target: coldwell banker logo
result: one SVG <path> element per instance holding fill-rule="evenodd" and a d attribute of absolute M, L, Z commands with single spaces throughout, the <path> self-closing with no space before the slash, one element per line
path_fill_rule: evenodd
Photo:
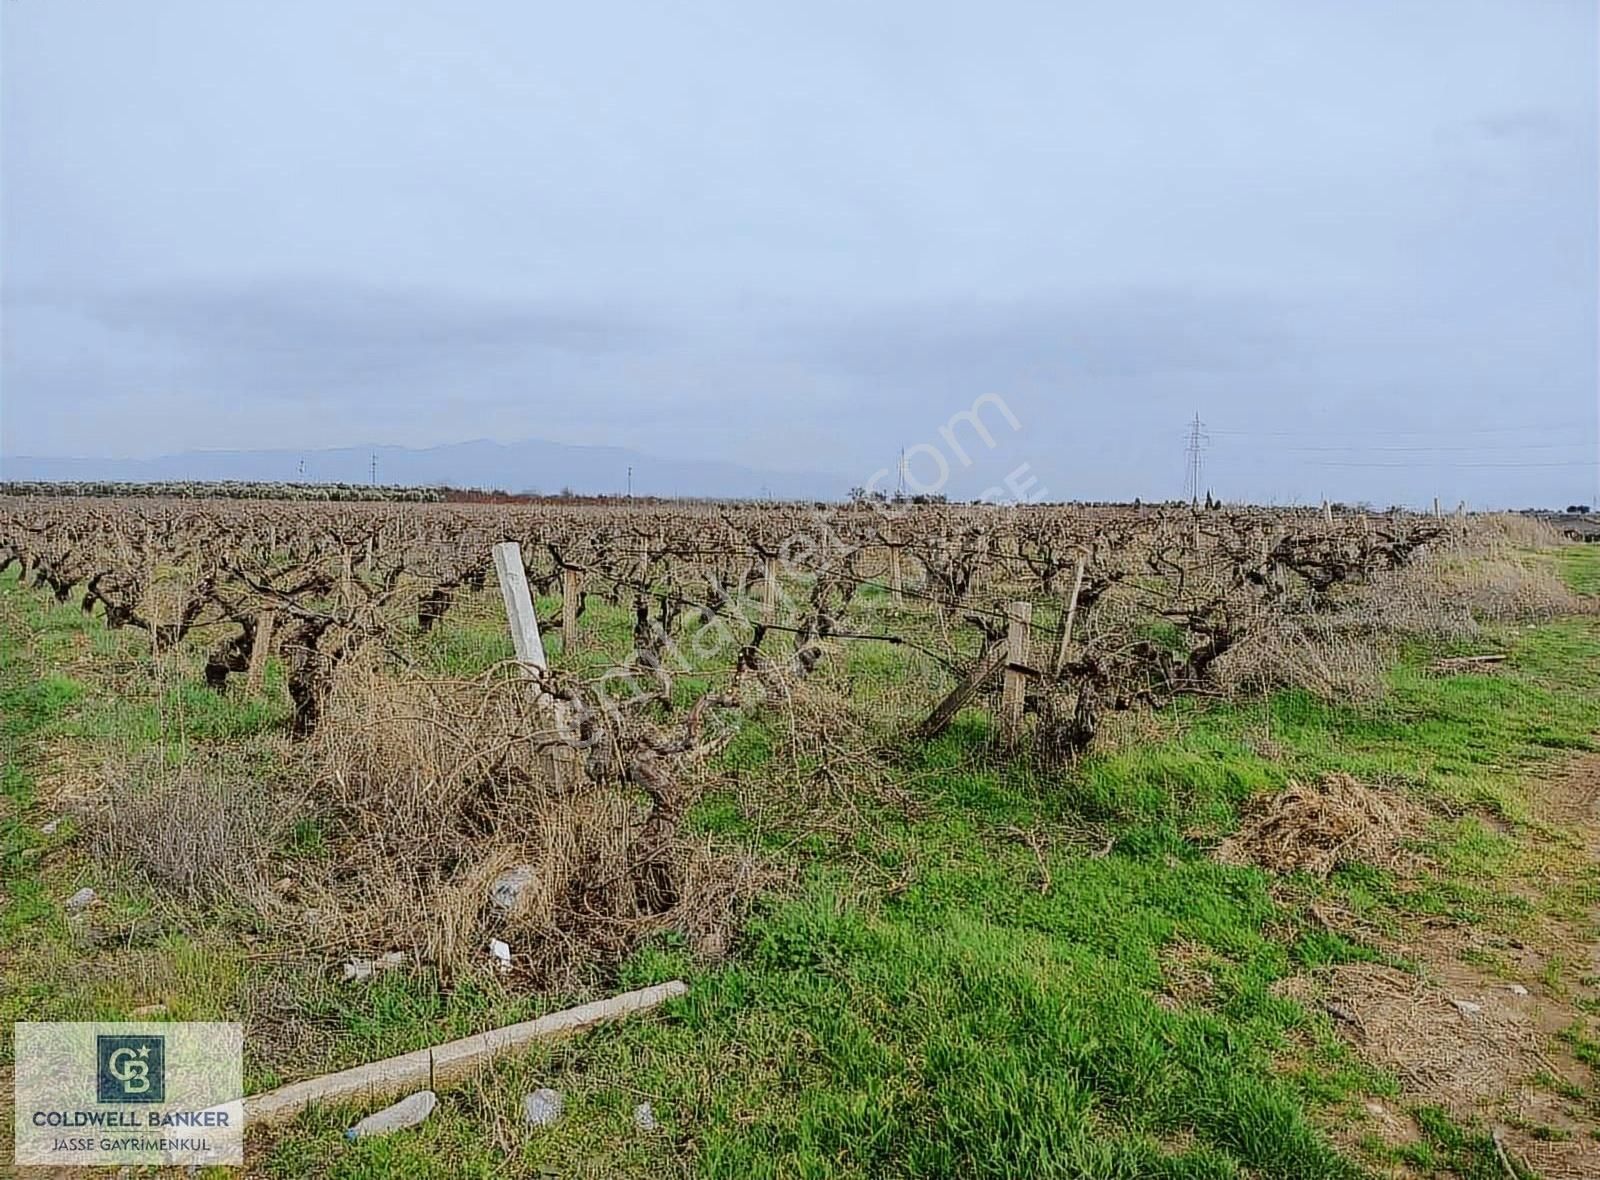
<path fill-rule="evenodd" d="M 109 1104 L 144 1103 L 160 1103 L 165 1101 L 165 1038 L 161 1036 L 117 1035 L 99 1035 L 97 1039 L 97 1101 Z"/>
<path fill-rule="evenodd" d="M 243 1028 L 236 1022 L 107 1022 L 19 1022 L 14 1025 L 14 1086 L 13 1157 L 16 1164 L 59 1167 L 243 1165 L 244 1113 L 242 1074 Z"/>

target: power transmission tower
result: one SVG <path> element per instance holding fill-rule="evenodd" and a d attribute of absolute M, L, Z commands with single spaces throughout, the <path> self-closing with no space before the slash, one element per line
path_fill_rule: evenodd
<path fill-rule="evenodd" d="M 897 479 L 896 500 L 904 500 L 906 491 L 906 456 L 905 448 L 901 447 Z"/>
<path fill-rule="evenodd" d="M 1203 468 L 1204 464 L 1204 451 L 1209 442 L 1209 437 L 1202 422 L 1196 413 L 1189 427 L 1186 449 L 1187 460 L 1186 465 L 1185 495 L 1192 505 L 1197 505 L 1204 490 Z"/>

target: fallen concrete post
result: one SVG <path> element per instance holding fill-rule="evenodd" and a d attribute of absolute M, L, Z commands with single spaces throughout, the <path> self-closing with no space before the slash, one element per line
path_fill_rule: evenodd
<path fill-rule="evenodd" d="M 311 1104 L 369 1102 L 423 1089 L 437 1089 L 449 1083 L 462 1080 L 492 1060 L 526 1046 L 655 1007 L 688 991 L 686 983 L 676 980 L 545 1015 L 540 1018 L 300 1082 L 244 1099 L 246 1125 L 287 1122 Z"/>

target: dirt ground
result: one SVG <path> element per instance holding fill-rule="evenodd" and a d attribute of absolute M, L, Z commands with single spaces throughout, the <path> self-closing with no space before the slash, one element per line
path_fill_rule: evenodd
<path fill-rule="evenodd" d="M 1596 885 L 1600 862 L 1600 756 L 1585 754 L 1529 789 L 1530 818 L 1515 828 L 1520 850 L 1499 884 L 1529 903 L 1532 912 L 1513 934 L 1440 920 L 1418 921 L 1399 938 L 1361 928 L 1361 938 L 1420 968 L 1417 974 L 1374 963 L 1346 964 L 1284 981 L 1286 992 L 1327 1012 L 1339 1033 L 1362 1057 L 1397 1076 L 1403 1090 L 1399 1102 L 1368 1096 L 1331 1133 L 1358 1151 L 1364 1141 L 1400 1146 L 1419 1138 L 1409 1108 L 1437 1104 L 1464 1123 L 1480 1122 L 1492 1130 L 1508 1177 L 1518 1164 L 1548 1180 L 1592 1180 L 1600 1175 L 1600 1102 L 1596 1095 L 1600 1025 L 1600 921 Z M 1390 1174 L 1414 1175 L 1400 1164 Z M 1341 914 L 1323 919 L 1338 928 Z"/>

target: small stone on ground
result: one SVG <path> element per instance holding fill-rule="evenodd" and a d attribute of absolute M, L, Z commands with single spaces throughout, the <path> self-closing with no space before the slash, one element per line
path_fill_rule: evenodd
<path fill-rule="evenodd" d="M 549 1088 L 542 1088 L 524 1097 L 523 1108 L 525 1121 L 531 1126 L 544 1126 L 553 1123 L 562 1115 L 565 1100 L 560 1092 Z"/>

